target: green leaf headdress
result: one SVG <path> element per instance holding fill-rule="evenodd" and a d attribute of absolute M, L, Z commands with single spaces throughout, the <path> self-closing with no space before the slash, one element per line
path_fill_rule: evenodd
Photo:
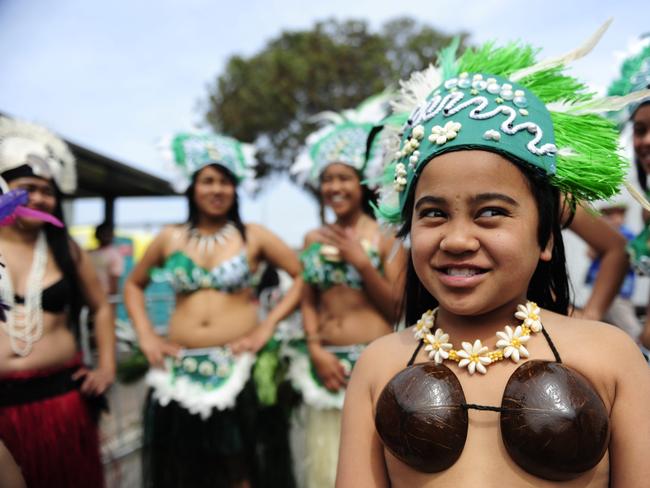
<path fill-rule="evenodd" d="M 625 59 L 621 65 L 621 74 L 619 78 L 613 81 L 608 90 L 608 95 L 624 97 L 634 92 L 650 88 L 650 34 L 647 34 L 639 40 L 631 45 Z M 621 110 L 615 114 L 615 118 L 621 125 L 627 122 L 642 103 L 650 102 L 650 96 L 643 99 L 638 100 L 628 105 L 625 110 Z"/>
<path fill-rule="evenodd" d="M 334 163 L 341 163 L 352 167 L 359 172 L 364 180 L 377 181 L 382 169 L 382 158 L 381 153 L 371 146 L 370 153 L 366 159 L 366 147 L 368 136 L 374 125 L 386 116 L 389 109 L 388 100 L 390 94 L 382 93 L 369 98 L 356 108 L 347 110 L 339 113 L 329 111 L 318 114 L 312 118 L 313 122 L 322 124 L 321 128 L 307 137 L 304 149 L 301 151 L 291 169 L 291 174 L 295 175 L 298 183 L 305 184 L 318 189 L 320 175 L 327 166 Z"/>
<path fill-rule="evenodd" d="M 70 194 L 75 192 L 77 186 L 76 159 L 64 141 L 42 126 L 3 116 L 0 116 L 0 174 L 25 165 L 30 167 L 33 175 L 53 180 L 63 193 Z"/>
<path fill-rule="evenodd" d="M 174 182 L 175 187 L 180 193 L 186 189 L 194 173 L 210 163 L 215 163 L 225 167 L 234 175 L 238 183 L 247 180 L 252 181 L 256 164 L 254 145 L 242 143 L 231 137 L 219 134 L 207 132 L 181 132 L 170 137 L 164 138 L 160 145 L 167 158 L 173 162 L 174 168 L 179 177 Z"/>
<path fill-rule="evenodd" d="M 469 50 L 456 59 L 457 40 L 439 54 L 438 65 L 413 74 L 409 80 L 401 83 L 401 91 L 392 103 L 394 113 L 409 113 L 407 121 L 401 128 L 387 128 L 393 153 L 387 154 L 379 213 L 384 220 L 397 224 L 401 223 L 404 204 L 417 176 L 427 162 L 443 153 L 457 150 L 483 148 L 527 163 L 538 168 L 563 192 L 572 195 L 577 201 L 589 201 L 612 198 L 624 181 L 628 164 L 618 153 L 618 136 L 615 124 L 602 117 L 600 113 L 623 108 L 630 102 L 650 93 L 639 93 L 623 97 L 595 98 L 582 83 L 564 73 L 565 66 L 591 51 L 608 26 L 608 21 L 584 45 L 560 57 L 536 62 L 537 50 L 528 45 L 513 43 L 500 47 L 491 42 Z"/>

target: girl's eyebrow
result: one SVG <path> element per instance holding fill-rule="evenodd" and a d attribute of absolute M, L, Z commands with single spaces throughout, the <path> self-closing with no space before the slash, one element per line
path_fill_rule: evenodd
<path fill-rule="evenodd" d="M 515 207 L 519 207 L 518 202 L 510 196 L 496 192 L 489 192 L 487 193 L 482 193 L 471 197 L 470 202 L 473 204 L 478 204 L 496 200 L 504 202 Z M 425 195 L 420 198 L 415 205 L 415 210 L 418 210 L 421 206 L 426 204 L 437 205 L 443 205 L 447 202 L 445 198 L 432 195 Z"/>
<path fill-rule="evenodd" d="M 438 205 L 442 205 L 446 203 L 446 201 L 444 198 L 431 195 L 426 195 L 417 200 L 415 206 L 415 210 L 418 210 L 422 205 L 427 204 Z"/>
<path fill-rule="evenodd" d="M 516 207 L 520 207 L 519 206 L 518 202 L 510 196 L 500 193 L 494 192 L 485 193 L 479 194 L 471 198 L 471 202 L 475 204 L 480 203 L 485 203 L 486 201 L 497 200 L 502 201 Z"/>

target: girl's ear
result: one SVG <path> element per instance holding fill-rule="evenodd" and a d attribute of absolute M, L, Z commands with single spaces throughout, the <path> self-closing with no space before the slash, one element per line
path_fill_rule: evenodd
<path fill-rule="evenodd" d="M 549 262 L 552 258 L 553 252 L 554 238 L 554 237 L 551 233 L 545 247 L 541 250 L 540 259 L 542 261 Z"/>

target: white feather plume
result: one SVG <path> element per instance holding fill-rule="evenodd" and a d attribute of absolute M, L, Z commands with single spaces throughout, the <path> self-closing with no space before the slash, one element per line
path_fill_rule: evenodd
<path fill-rule="evenodd" d="M 599 41 L 602 36 L 609 27 L 613 20 L 611 17 L 591 36 L 579 47 L 561 56 L 547 59 L 540 62 L 532 66 L 516 71 L 509 76 L 510 80 L 516 82 L 526 77 L 538 72 L 554 68 L 560 66 L 567 66 L 572 62 L 585 56 L 592 50 Z"/>
<path fill-rule="evenodd" d="M 418 106 L 424 102 L 432 91 L 442 83 L 442 75 L 440 70 L 434 66 L 430 64 L 426 69 L 412 73 L 409 79 L 405 81 L 401 80 L 400 85 L 401 89 L 395 98 L 390 103 L 394 113 L 410 113 Z"/>
<path fill-rule="evenodd" d="M 38 125 L 2 116 L 0 120 L 0 173 L 27 163 L 28 155 L 36 156 L 45 162 L 56 184 L 62 192 L 70 194 L 76 190 L 77 183 L 76 160 L 66 143 L 47 129 Z"/>
<path fill-rule="evenodd" d="M 646 89 L 631 93 L 625 96 L 616 96 L 604 97 L 584 102 L 571 103 L 565 102 L 553 102 L 546 105 L 547 109 L 552 112 L 568 113 L 574 115 L 580 115 L 622 110 L 631 103 L 650 97 L 650 89 Z"/>

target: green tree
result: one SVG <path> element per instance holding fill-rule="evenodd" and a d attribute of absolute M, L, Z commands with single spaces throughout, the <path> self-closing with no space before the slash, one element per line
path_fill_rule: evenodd
<path fill-rule="evenodd" d="M 435 53 L 449 42 L 452 37 L 408 18 L 389 21 L 377 32 L 371 32 L 366 22 L 353 20 L 341 22 L 330 20 L 316 23 L 309 31 L 285 31 L 277 38 L 270 41 L 260 52 L 249 58 L 234 56 L 229 59 L 224 72 L 209 89 L 205 118 L 212 128 L 247 142 L 254 142 L 258 145 L 259 177 L 273 171 L 283 171 L 290 167 L 306 137 L 315 127 L 309 121 L 310 116 L 325 110 L 338 111 L 353 107 L 368 97 L 396 84 L 397 80 L 435 61 Z"/>

